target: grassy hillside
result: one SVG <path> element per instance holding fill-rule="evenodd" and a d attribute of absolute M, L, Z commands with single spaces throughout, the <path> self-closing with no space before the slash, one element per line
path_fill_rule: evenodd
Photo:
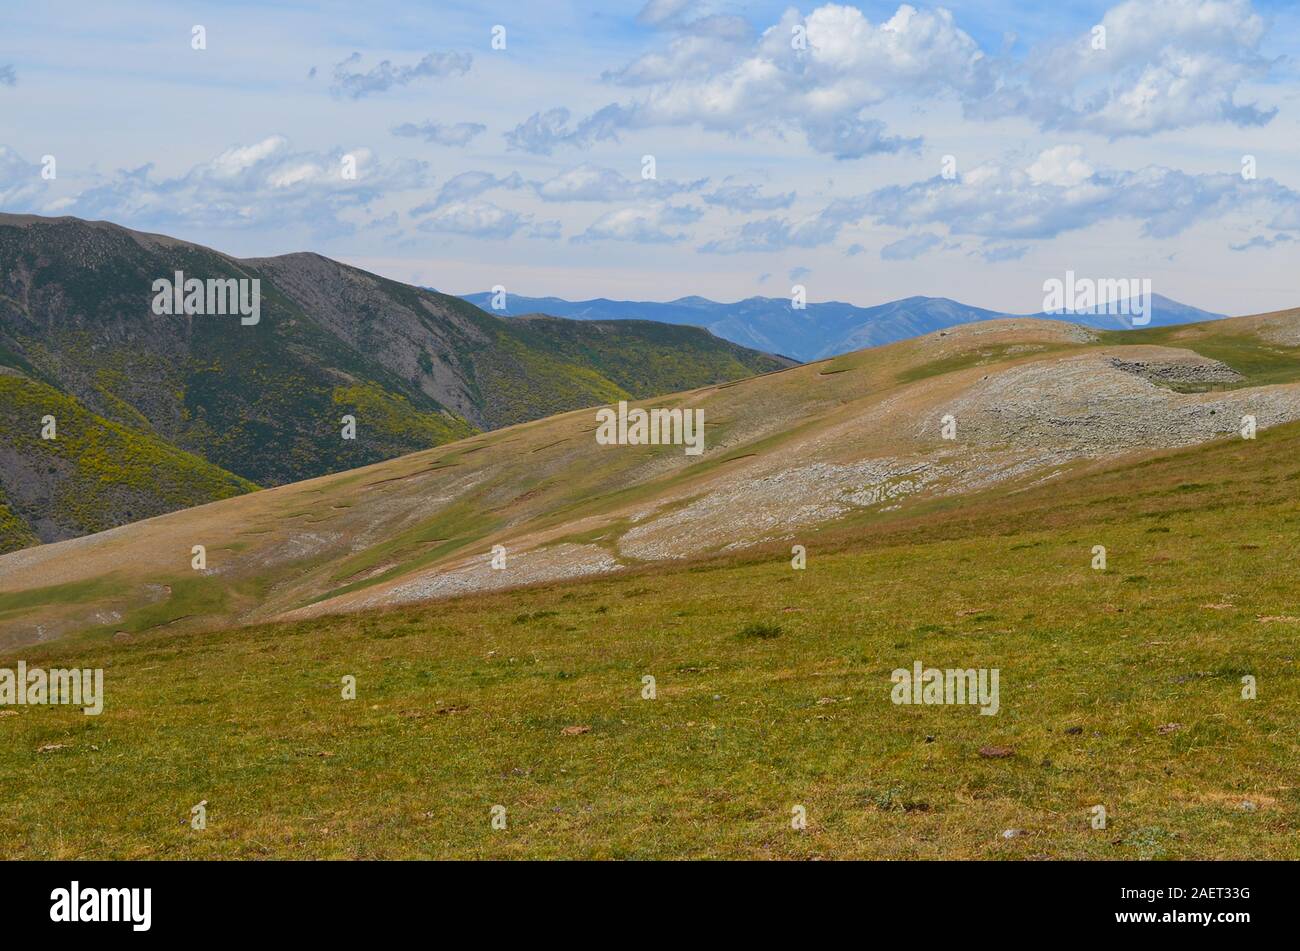
<path fill-rule="evenodd" d="M 103 715 L 27 706 L 0 720 L 0 771 L 11 778 L 0 808 L 7 858 L 682 857 L 805 858 L 1297 858 L 1300 691 L 1294 645 L 1300 614 L 1292 546 L 1300 525 L 1300 423 L 1265 430 L 1254 443 L 1231 439 L 1103 466 L 1013 494 L 995 488 L 890 521 L 846 521 L 806 537 L 807 569 L 792 570 L 786 543 L 727 558 L 646 566 L 620 577 L 566 582 L 391 611 L 231 629 L 68 640 L 7 654 L 0 662 L 104 667 L 107 698 Z M 1000 668 L 1002 705 L 994 717 L 969 707 L 893 705 L 889 672 L 919 659 L 926 665 Z M 190 829 L 190 808 L 206 801 L 208 829 Z M 357 677 L 357 700 L 340 699 L 343 676 Z M 1108 547 L 1107 570 L 1090 569 L 1096 544 Z M 506 807 L 507 829 L 491 829 L 492 806 Z M 1241 699 L 1245 675 L 1257 678 L 1258 699 Z M 793 806 L 806 808 L 807 830 L 791 829 Z M 645 675 L 656 677 L 657 699 L 641 699 Z M 1106 807 L 1106 829 L 1091 827 L 1094 805 Z"/>
<path fill-rule="evenodd" d="M 702 456 L 687 456 L 681 446 L 600 445 L 591 408 L 512 426 L 389 461 L 167 515 L 105 536 L 0 557 L 0 646 L 70 636 L 94 639 L 372 610 L 458 594 L 635 570 L 640 566 L 697 560 L 831 533 L 840 524 L 870 535 L 925 521 L 929 531 L 963 519 L 982 492 L 1013 493 L 1072 479 L 1102 463 L 1232 437 L 1249 415 L 1262 432 L 1300 419 L 1300 385 L 1255 385 L 1249 376 L 1183 346 L 1112 342 L 1056 321 L 989 321 L 767 375 L 656 398 L 650 405 L 703 412 L 706 445 Z M 1252 339 L 1259 355 L 1290 346 L 1274 338 L 1300 333 L 1300 310 L 1270 317 L 1216 321 L 1213 334 Z M 209 556 L 205 571 L 190 568 L 193 545 L 204 544 Z M 489 566 L 494 545 L 510 553 L 506 571 Z M 951 441 L 942 435 L 946 417 L 957 426 Z M 1180 392 L 1188 382 L 1214 391 Z"/>
<path fill-rule="evenodd" d="M 86 410 L 78 401 L 45 384 L 18 374 L 0 370 L 0 507 L 0 552 L 15 550 L 35 542 L 39 535 L 53 536 L 86 534 L 253 490 L 256 485 L 148 434 L 103 418 Z M 42 438 L 43 418 L 54 417 L 53 439 Z"/>
<path fill-rule="evenodd" d="M 494 317 L 460 300 L 391 281 L 310 253 L 245 261 L 168 237 L 134 232 L 103 222 L 0 215 L 0 368 L 13 368 L 113 424 L 176 447 L 249 482 L 271 486 L 354 468 L 463 438 L 476 432 L 622 397 L 638 397 L 747 376 L 789 364 L 689 328 L 587 324 L 558 320 L 521 322 Z M 152 314 L 152 281 L 178 272 L 201 279 L 224 278 L 261 281 L 261 320 L 245 327 L 236 316 L 177 316 Z M 58 518 L 40 522 L 34 533 L 49 541 L 85 532 L 86 519 Z M 70 486 L 51 483 L 44 491 L 82 509 L 99 505 Z M 122 523 L 116 506 L 101 511 L 100 528 Z M 340 438 L 345 414 L 356 419 L 356 439 Z M 160 497 L 143 506 L 150 514 L 166 510 Z"/>
<path fill-rule="evenodd" d="M 787 364 L 774 361 L 756 365 L 750 352 L 732 344 L 706 345 L 704 341 L 717 341 L 701 329 L 638 320 L 590 322 L 536 316 L 504 322 L 501 355 L 545 354 L 552 367 L 549 376 L 543 369 L 542 380 L 575 366 L 587 369 L 594 384 L 585 406 L 672 393 L 710 383 L 726 382 L 754 375 L 755 371 L 778 370 Z M 501 377 L 490 391 L 501 394 L 506 401 L 495 421 L 501 424 L 512 424 L 537 417 L 530 414 L 535 399 L 547 399 L 543 393 L 514 395 Z M 555 412 L 571 409 L 574 400 L 555 402 Z M 525 379 L 532 380 L 533 366 L 523 367 Z M 581 374 L 571 374 L 570 381 L 582 381 Z M 563 382 L 555 379 L 551 386 L 563 386 Z"/>

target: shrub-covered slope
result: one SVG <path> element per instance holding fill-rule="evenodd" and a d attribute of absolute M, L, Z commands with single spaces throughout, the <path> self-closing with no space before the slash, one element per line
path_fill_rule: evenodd
<path fill-rule="evenodd" d="M 143 431 L 92 414 L 73 398 L 48 385 L 0 367 L 0 553 L 35 543 L 101 531 L 118 525 L 250 491 L 257 486 Z"/>

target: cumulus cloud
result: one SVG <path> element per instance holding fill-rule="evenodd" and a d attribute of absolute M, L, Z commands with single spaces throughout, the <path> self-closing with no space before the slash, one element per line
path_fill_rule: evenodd
<path fill-rule="evenodd" d="M 431 180 L 426 163 L 414 161 L 381 162 L 369 149 L 335 150 L 325 153 L 293 151 L 287 138 L 275 134 L 252 144 L 235 146 L 173 178 L 157 177 L 152 164 L 117 172 L 110 182 L 81 191 L 67 202 L 67 212 L 90 218 L 106 218 L 138 226 L 161 227 L 179 225 L 227 228 L 296 222 L 306 224 L 323 233 L 345 233 L 355 228 L 344 216 L 394 192 L 423 187 Z M 355 178 L 344 178 L 346 160 L 355 167 Z"/>
<path fill-rule="evenodd" d="M 438 208 L 416 227 L 422 231 L 480 238 L 504 239 L 512 236 L 530 223 L 529 216 L 508 210 L 482 199 L 472 199 L 460 201 L 454 201 Z"/>
<path fill-rule="evenodd" d="M 883 260 L 892 261 L 899 261 L 912 260 L 926 253 L 942 243 L 942 238 L 932 233 L 922 233 L 915 235 L 910 235 L 882 247 L 879 255 Z"/>
<path fill-rule="evenodd" d="M 892 133 L 874 110 L 888 100 L 926 102 L 942 97 L 957 103 L 971 119 L 1025 118 L 1043 130 L 1087 131 L 1110 137 L 1141 136 L 1213 122 L 1255 127 L 1269 122 L 1277 111 L 1237 101 L 1243 83 L 1267 77 L 1272 64 L 1260 53 L 1266 25 L 1247 0 L 1127 0 L 1104 14 L 1105 49 L 1095 49 L 1092 31 L 1036 47 L 1023 57 L 986 54 L 945 8 L 921 11 L 904 3 L 890 18 L 875 24 L 856 8 L 826 3 L 802 17 L 794 7 L 756 38 L 739 29 L 704 28 L 691 3 L 647 3 L 641 20 L 674 33 L 665 48 L 647 53 L 603 77 L 610 82 L 642 90 L 638 96 L 609 104 L 577 122 L 563 106 L 534 114 L 506 135 L 511 147 L 546 155 L 561 146 L 585 147 L 632 130 L 689 125 L 742 137 L 767 133 L 780 138 L 797 129 L 813 150 L 842 160 L 918 149 L 921 138 Z"/>
<path fill-rule="evenodd" d="M 536 220 L 532 215 L 509 210 L 478 196 L 496 189 L 519 190 L 527 185 L 517 172 L 503 177 L 480 171 L 471 171 L 457 175 L 445 183 L 433 201 L 411 208 L 411 217 L 423 218 L 416 227 L 420 231 L 488 239 L 506 239 L 518 234 L 531 238 L 554 240 L 561 236 L 561 224 L 554 220 Z"/>
<path fill-rule="evenodd" d="M 534 115 L 509 135 L 512 146 L 546 154 L 558 145 L 584 146 L 631 129 L 694 125 L 739 136 L 765 132 L 781 137 L 791 129 L 800 129 L 813 149 L 844 159 L 915 148 L 920 140 L 888 134 L 883 123 L 867 111 L 895 95 L 923 98 L 954 87 L 973 88 L 985 82 L 985 57 L 973 39 L 957 27 L 947 10 L 920 12 L 904 4 L 890 20 L 875 25 L 854 8 L 826 4 L 801 20 L 793 8 L 758 38 L 740 43 L 736 35 L 678 37 L 664 53 L 643 57 L 611 77 L 615 82 L 646 85 L 642 97 L 605 107 L 570 128 L 568 111 L 561 108 Z M 795 49 L 791 42 L 797 27 L 806 35 L 805 49 Z"/>
<path fill-rule="evenodd" d="M 1129 219 L 1139 221 L 1145 237 L 1172 238 L 1199 222 L 1255 209 L 1274 215 L 1272 227 L 1281 228 L 1286 217 L 1295 213 L 1300 201 L 1298 193 L 1270 179 L 1247 182 L 1234 172 L 1193 174 L 1154 165 L 1135 170 L 1091 169 L 1079 151 L 1057 149 L 1042 153 L 1025 168 L 1014 162 L 987 163 L 956 179 L 933 178 L 906 185 L 888 186 L 869 194 L 860 206 L 879 223 L 904 228 L 929 225 L 945 225 L 951 234 L 966 234 L 1006 240 L 1051 238 L 1104 221 Z"/>
<path fill-rule="evenodd" d="M 1144 237 L 1171 239 L 1198 223 L 1246 213 L 1263 215 L 1268 228 L 1279 231 L 1300 228 L 1300 194 L 1270 178 L 1245 182 L 1238 173 L 1189 173 L 1154 165 L 1132 170 L 1093 167 L 1075 145 L 1049 149 L 1028 160 L 1005 160 L 982 164 L 953 180 L 939 176 L 906 184 L 886 186 L 866 194 L 835 199 L 817 212 L 797 218 L 772 216 L 750 221 L 725 236 L 707 242 L 698 249 L 706 253 L 770 252 L 829 245 L 847 228 L 865 221 L 909 231 L 915 228 L 944 228 L 949 235 L 969 235 L 985 239 L 987 244 L 976 252 L 987 260 L 1009 260 L 1023 255 L 1027 246 L 1016 242 L 1049 239 L 1107 221 L 1136 220 Z M 890 246 L 889 254 L 902 255 L 920 246 L 905 239 Z"/>
<path fill-rule="evenodd" d="M 335 65 L 330 89 L 335 96 L 356 99 L 375 93 L 406 85 L 419 78 L 461 75 L 468 72 L 472 64 L 472 55 L 463 52 L 429 53 L 413 66 L 395 66 L 386 59 L 368 71 L 362 72 L 350 68 L 361 62 L 361 53 L 355 52 L 346 59 Z"/>
<path fill-rule="evenodd" d="M 1098 49 L 1091 30 L 1068 40 L 1036 49 L 1021 63 L 1006 67 L 997 88 L 965 97 L 968 116 L 988 118 L 1015 115 L 1029 118 L 1045 130 L 1086 130 L 1110 137 L 1141 136 L 1208 123 L 1225 123 L 1245 127 L 1267 124 L 1277 112 L 1236 101 L 1242 83 L 1267 76 L 1271 63 L 1260 53 L 1266 25 L 1247 0 L 1129 0 L 1108 10 L 1098 25 L 1104 29 L 1104 49 Z"/>
<path fill-rule="evenodd" d="M 1096 171 L 1084 160 L 1082 147 L 1077 145 L 1061 145 L 1042 151 L 1026 169 L 1026 174 L 1034 183 L 1073 187 L 1081 184 L 1093 176 Z"/>
<path fill-rule="evenodd" d="M 661 243 L 675 243 L 686 240 L 688 235 L 676 229 L 699 219 L 701 210 L 688 206 L 672 206 L 661 204 L 649 204 L 613 210 L 602 215 L 583 232 L 570 240 L 576 243 L 588 243 L 596 241 L 621 241 L 652 244 Z"/>
<path fill-rule="evenodd" d="M 420 138 L 429 143 L 454 147 L 464 147 L 475 137 L 487 130 L 484 124 L 464 122 L 452 124 L 442 124 L 430 121 L 419 124 L 405 123 L 395 126 L 391 130 L 392 134 L 399 137 Z"/>

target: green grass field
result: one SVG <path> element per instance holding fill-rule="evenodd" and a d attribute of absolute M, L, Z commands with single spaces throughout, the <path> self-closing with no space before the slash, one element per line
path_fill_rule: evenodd
<path fill-rule="evenodd" d="M 1300 523 L 1300 424 L 1259 434 L 1085 472 L 1010 496 L 1005 489 L 884 519 L 846 521 L 795 540 L 808 547 L 807 569 L 792 570 L 788 545 L 728 560 L 641 569 L 618 577 L 438 602 L 403 610 L 214 631 L 68 640 L 0 656 L 0 664 L 104 667 L 106 699 L 101 717 L 61 707 L 7 707 L 0 719 L 0 838 L 6 858 L 1179 858 L 1299 858 L 1300 571 L 1293 556 Z M 928 666 L 1000 669 L 1000 713 L 982 717 L 974 706 L 895 706 L 889 673 L 918 659 Z M 207 829 L 190 828 L 191 806 L 207 802 Z M 1091 570 L 1093 545 L 1107 546 L 1107 570 Z M 344 675 L 356 676 L 357 699 L 341 699 Z M 1242 699 L 1242 677 L 1256 677 L 1258 698 Z M 506 829 L 492 829 L 492 806 L 505 806 Z M 806 809 L 807 829 L 791 828 L 793 807 Z M 655 677 L 657 698 L 642 699 L 644 676 Z M 1095 805 L 1107 810 L 1106 829 L 1091 826 Z M 1010 747 L 1010 757 L 981 756 L 983 747 Z"/>

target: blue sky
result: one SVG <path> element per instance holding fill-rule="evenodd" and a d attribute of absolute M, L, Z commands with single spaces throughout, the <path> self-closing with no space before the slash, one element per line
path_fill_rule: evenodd
<path fill-rule="evenodd" d="M 311 249 L 396 278 L 463 294 L 501 284 L 514 294 L 638 298 L 785 296 L 797 279 L 812 300 L 840 299 L 866 305 L 913 294 L 944 296 L 1005 311 L 1038 311 L 1044 280 L 1062 275 L 1151 278 L 1155 292 L 1226 313 L 1295 307 L 1300 207 L 1300 75 L 1295 58 L 1300 16 L 1291 4 L 1242 0 L 1149 0 L 1125 3 L 784 4 L 654 0 L 628 3 L 66 3 L 6 7 L 0 47 L 0 210 L 95 217 L 200 242 L 243 257 Z M 192 48 L 194 26 L 205 28 L 206 49 Z M 1243 156 L 1254 156 L 1255 178 L 1241 176 Z M 491 46 L 496 25 L 505 28 L 505 49 Z M 654 156 L 654 179 L 643 177 L 644 156 Z M 1094 27 L 1105 27 L 1105 49 L 1095 49 Z"/>

